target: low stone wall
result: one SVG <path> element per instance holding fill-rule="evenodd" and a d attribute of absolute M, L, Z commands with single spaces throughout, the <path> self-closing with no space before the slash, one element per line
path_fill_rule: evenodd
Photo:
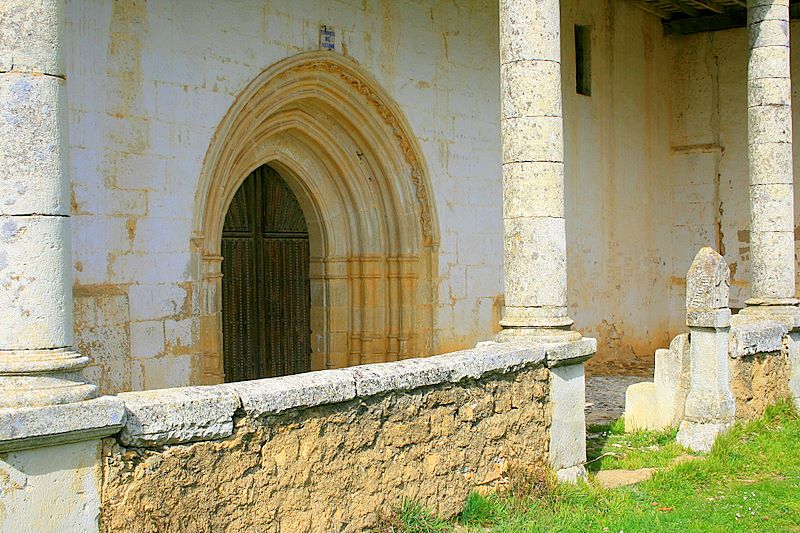
<path fill-rule="evenodd" d="M 445 516 L 460 511 L 469 492 L 476 489 L 490 490 L 506 482 L 509 469 L 538 470 L 548 466 L 551 413 L 550 396 L 551 371 L 546 366 L 542 348 L 497 344 L 441 356 L 233 384 L 122 394 L 127 410 L 127 423 L 118 440 L 106 439 L 102 499 L 101 532 L 221 531 L 359 531 L 375 526 L 406 499 L 414 500 Z"/>
<path fill-rule="evenodd" d="M 749 420 L 757 418 L 763 415 L 767 407 L 779 401 L 792 396 L 789 387 L 789 378 L 790 370 L 788 358 L 784 352 L 766 352 L 731 360 L 730 369 L 730 379 L 732 390 L 736 403 L 736 419 Z"/>
<path fill-rule="evenodd" d="M 740 420 L 748 420 L 757 418 L 763 415 L 767 407 L 778 401 L 792 396 L 789 386 L 791 367 L 785 341 L 788 328 L 775 322 L 769 321 L 740 324 L 731 329 L 729 340 L 729 372 L 731 391 L 734 397 L 736 406 L 736 418 Z"/>
<path fill-rule="evenodd" d="M 750 420 L 761 417 L 769 406 L 781 400 L 792 398 L 797 404 L 800 397 L 799 360 L 800 344 L 793 340 L 798 334 L 789 332 L 786 326 L 770 320 L 751 320 L 739 319 L 724 338 L 728 355 L 726 363 L 727 384 L 735 406 L 735 419 L 740 420 Z M 690 387 L 689 376 L 692 334 L 680 334 L 672 340 L 669 350 L 657 350 L 654 382 L 637 383 L 628 388 L 626 395 L 625 420 L 627 430 L 663 428 L 678 425 L 685 417 L 684 407 Z"/>

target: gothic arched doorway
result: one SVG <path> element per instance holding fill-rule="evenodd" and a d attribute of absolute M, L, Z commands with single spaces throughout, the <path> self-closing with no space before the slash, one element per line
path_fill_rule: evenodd
<path fill-rule="evenodd" d="M 297 199 L 280 175 L 270 167 L 265 165 L 258 168 L 245 179 L 232 200 L 225 218 L 222 237 L 222 303 L 223 345 L 225 381 L 238 381 L 306 372 L 311 368 L 310 322 L 309 236 L 306 221 Z"/>
<path fill-rule="evenodd" d="M 219 125 L 205 158 L 196 196 L 193 239 L 199 298 L 203 383 L 219 383 L 225 380 L 225 363 L 232 333 L 223 328 L 223 233 L 227 210 L 242 183 L 263 164 L 277 171 L 294 194 L 305 216 L 309 237 L 311 371 L 402 359 L 439 352 L 432 320 L 437 307 L 438 226 L 425 165 L 414 135 L 398 106 L 362 66 L 338 54 L 311 52 L 289 57 L 266 69 L 243 90 Z"/>

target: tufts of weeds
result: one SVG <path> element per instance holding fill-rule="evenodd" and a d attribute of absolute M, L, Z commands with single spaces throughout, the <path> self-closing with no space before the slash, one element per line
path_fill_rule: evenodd
<path fill-rule="evenodd" d="M 400 527 L 397 531 L 401 531 L 404 533 L 435 533 L 452 531 L 452 527 L 449 522 L 435 515 L 432 511 L 413 501 L 407 500 L 402 503 L 398 516 Z"/>
<path fill-rule="evenodd" d="M 501 498 L 495 495 L 484 495 L 474 492 L 469 495 L 463 511 L 457 516 L 457 522 L 464 525 L 475 526 L 482 526 L 498 522 L 506 519 L 509 515 L 509 500 Z"/>

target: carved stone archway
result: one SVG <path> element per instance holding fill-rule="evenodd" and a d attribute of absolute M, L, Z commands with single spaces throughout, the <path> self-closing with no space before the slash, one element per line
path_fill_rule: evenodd
<path fill-rule="evenodd" d="M 300 54 L 279 62 L 262 73 L 239 95 L 214 135 L 204 163 L 195 202 L 193 229 L 193 251 L 200 265 L 201 339 L 204 383 L 223 382 L 221 339 L 221 234 L 227 207 L 241 183 L 256 168 L 266 163 L 278 171 L 297 197 L 308 223 L 311 258 L 312 332 L 312 368 L 319 370 L 430 354 L 434 304 L 438 225 L 425 166 L 414 137 L 399 108 L 368 74 L 350 59 L 337 55 L 316 52 Z"/>

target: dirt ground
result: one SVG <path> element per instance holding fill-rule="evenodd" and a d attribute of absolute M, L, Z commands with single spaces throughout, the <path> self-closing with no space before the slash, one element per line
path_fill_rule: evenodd
<path fill-rule="evenodd" d="M 617 356 L 608 356 L 600 358 L 592 358 L 586 364 L 586 424 L 603 424 L 608 423 L 623 415 L 624 411 L 625 395 L 628 386 L 640 382 L 653 380 L 654 364 L 654 355 L 644 356 L 635 356 L 631 354 Z"/>
<path fill-rule="evenodd" d="M 628 353 L 623 356 L 619 357 L 610 356 L 601 358 L 592 358 L 586 364 L 586 371 L 587 377 L 600 376 L 642 376 L 651 379 L 653 375 L 655 355 L 651 354 L 644 356 L 635 356 Z"/>

